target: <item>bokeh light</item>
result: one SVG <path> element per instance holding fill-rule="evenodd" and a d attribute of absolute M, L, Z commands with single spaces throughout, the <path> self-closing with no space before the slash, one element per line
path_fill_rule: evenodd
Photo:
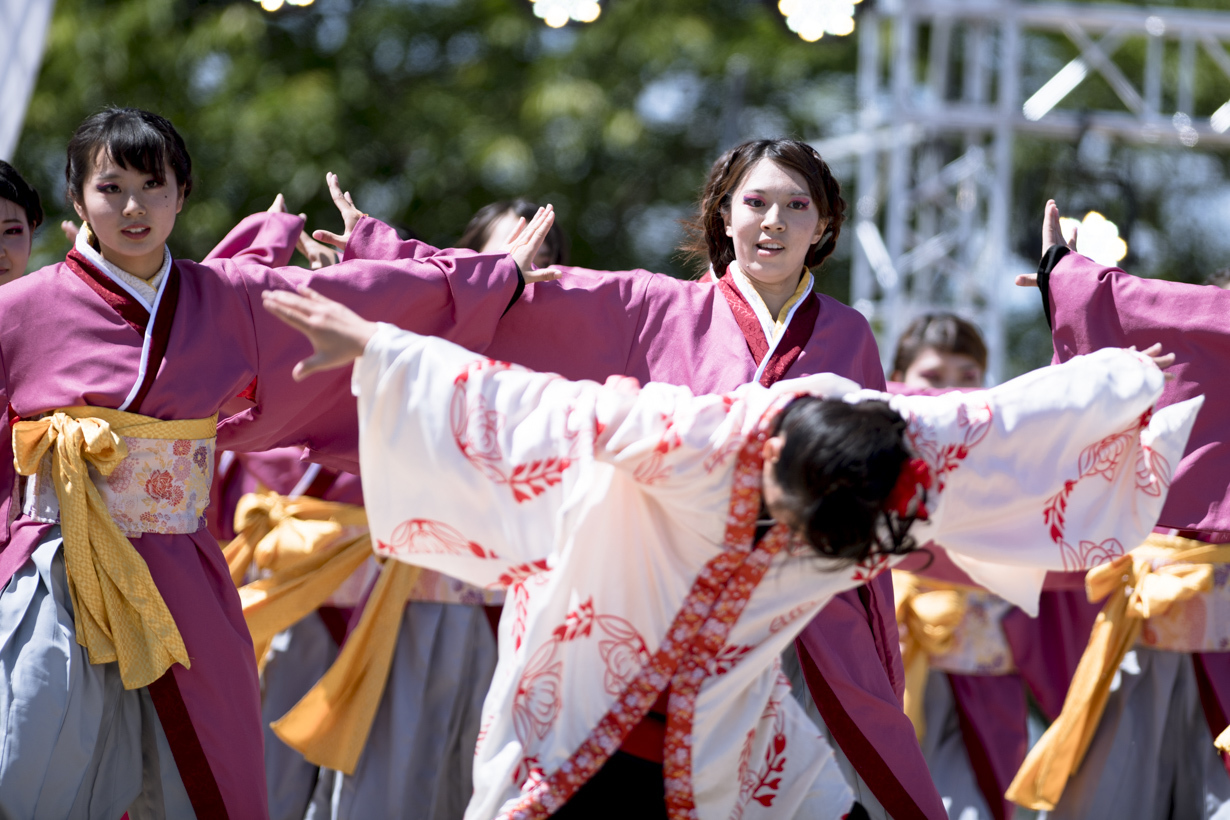
<path fill-rule="evenodd" d="M 826 34 L 844 36 L 852 33 L 855 27 L 854 18 L 854 6 L 862 0 L 779 0 L 778 8 L 786 19 L 787 26 L 807 42 L 815 42 Z"/>
<path fill-rule="evenodd" d="M 550 27 L 559 28 L 571 21 L 586 23 L 594 22 L 601 15 L 601 9 L 598 0 L 532 0 L 534 7 L 534 13 Z"/>
<path fill-rule="evenodd" d="M 1119 235 L 1118 227 L 1097 211 L 1090 211 L 1081 221 L 1071 218 L 1061 218 L 1061 229 L 1066 240 L 1070 243 L 1074 232 L 1077 240 L 1076 251 L 1102 265 L 1113 266 L 1120 262 L 1126 255 L 1128 248 L 1126 243 Z"/>
<path fill-rule="evenodd" d="M 255 0 L 266 12 L 276 12 L 285 5 L 296 6 L 310 6 L 315 0 Z"/>

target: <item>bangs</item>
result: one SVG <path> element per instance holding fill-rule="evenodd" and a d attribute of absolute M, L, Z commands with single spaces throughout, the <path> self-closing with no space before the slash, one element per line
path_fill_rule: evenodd
<path fill-rule="evenodd" d="M 105 124 L 100 135 L 102 144 L 100 150 L 105 150 L 111 159 L 122 168 L 152 175 L 159 184 L 166 184 L 166 169 L 170 152 L 167 137 L 144 121 L 135 117 L 115 117 Z"/>

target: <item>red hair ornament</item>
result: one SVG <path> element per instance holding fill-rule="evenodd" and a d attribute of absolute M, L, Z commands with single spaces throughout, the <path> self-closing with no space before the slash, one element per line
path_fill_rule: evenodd
<path fill-rule="evenodd" d="M 931 488 L 933 481 L 930 469 L 923 459 L 915 457 L 910 459 L 903 465 L 893 489 L 885 503 L 885 510 L 896 513 L 899 518 L 906 518 L 911 515 L 910 508 L 919 493 L 919 486 L 925 491 Z M 920 499 L 913 514 L 918 520 L 928 520 L 928 515 L 924 500 Z"/>

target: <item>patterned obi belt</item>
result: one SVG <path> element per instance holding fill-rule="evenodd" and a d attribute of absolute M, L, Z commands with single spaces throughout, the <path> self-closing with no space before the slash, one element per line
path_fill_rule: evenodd
<path fill-rule="evenodd" d="M 1230 651 L 1230 563 L 1210 563 L 1194 565 L 1174 561 L 1173 557 L 1182 546 L 1193 547 L 1201 542 L 1179 541 L 1177 546 L 1170 544 L 1167 536 L 1156 535 L 1132 553 L 1136 559 L 1149 562 L 1152 574 L 1178 572 L 1188 576 L 1194 571 L 1202 576 L 1197 589 L 1188 597 L 1177 597 L 1164 612 L 1155 612 L 1143 621 L 1137 644 L 1148 648 L 1185 653 Z M 1230 552 L 1230 545 L 1221 545 L 1224 551 Z"/>
<path fill-rule="evenodd" d="M 895 597 L 898 603 L 898 622 L 904 654 L 925 653 L 930 667 L 954 674 L 999 675 L 1016 673 L 1016 668 L 1000 621 L 1013 606 L 995 594 L 983 589 L 935 580 L 910 573 L 893 570 Z"/>
<path fill-rule="evenodd" d="M 63 553 L 72 601 L 77 642 L 87 648 L 91 664 L 117 662 L 125 689 L 143 688 L 161 677 L 174 662 L 190 668 L 190 661 L 179 630 L 144 561 L 127 536 L 143 533 L 191 533 L 199 530 L 208 501 L 217 418 L 166 421 L 107 408 L 69 407 L 11 425 L 16 472 L 27 477 L 26 513 L 40 521 L 60 524 Z"/>
<path fill-rule="evenodd" d="M 129 538 L 145 533 L 190 534 L 204 526 L 204 514 L 209 502 L 216 438 L 216 419 L 162 421 L 120 411 L 82 407 L 63 410 L 36 420 L 18 424 L 51 425 L 53 417 L 63 415 L 75 420 L 77 431 L 87 448 L 102 428 L 92 423 L 101 420 L 122 445 L 123 455 L 113 464 L 109 457 L 96 459 L 88 452 L 84 455 L 88 474 L 116 526 Z M 37 468 L 25 481 L 23 513 L 34 520 L 47 523 L 60 523 L 60 505 L 53 473 L 56 456 L 51 454 L 38 460 Z"/>

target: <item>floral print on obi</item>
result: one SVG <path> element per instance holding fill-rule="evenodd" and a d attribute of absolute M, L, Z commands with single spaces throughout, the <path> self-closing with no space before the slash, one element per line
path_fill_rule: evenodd
<path fill-rule="evenodd" d="M 954 630 L 951 651 L 930 656 L 930 666 L 954 674 L 979 675 L 1001 675 L 1014 673 L 1016 669 L 1001 623 L 1002 619 L 1012 607 L 1010 603 L 992 593 L 982 590 L 962 590 L 965 601 L 964 616 Z"/>
<path fill-rule="evenodd" d="M 1230 652 L 1230 564 L 1215 564 L 1213 570 L 1213 587 L 1211 591 L 1199 593 L 1192 598 L 1174 603 L 1165 614 L 1145 620 L 1138 643 L 1149 648 L 1186 653 Z"/>
<path fill-rule="evenodd" d="M 216 439 L 178 440 L 123 437 L 129 455 L 107 476 L 103 476 L 90 464 L 90 474 L 116 525 L 130 538 L 144 533 L 186 534 L 195 532 L 204 526 L 204 514 L 209 502 Z M 44 457 L 37 473 L 27 479 L 24 509 L 25 514 L 38 521 L 59 523 L 59 507 L 49 459 Z"/>

